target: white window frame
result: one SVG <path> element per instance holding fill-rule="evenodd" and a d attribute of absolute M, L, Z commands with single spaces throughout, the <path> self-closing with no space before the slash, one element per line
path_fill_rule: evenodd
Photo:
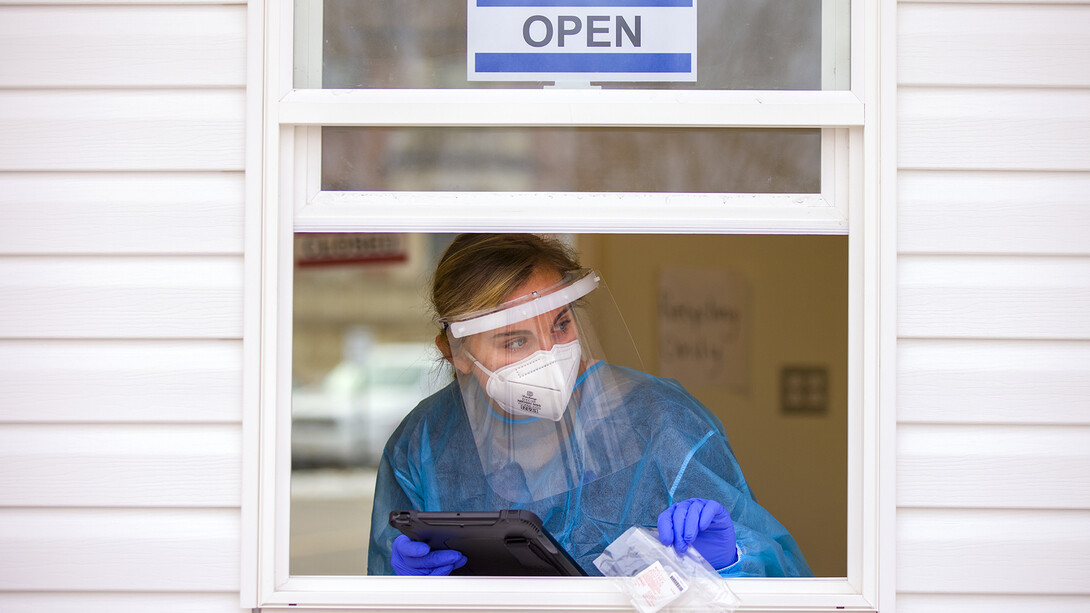
<path fill-rule="evenodd" d="M 468 231 L 771 233 L 849 234 L 849 365 L 847 577 L 841 578 L 729 580 L 745 611 L 892 611 L 894 585 L 893 396 L 895 261 L 893 214 L 893 52 L 894 24 L 895 0 L 855 0 L 851 6 L 851 90 L 809 91 L 468 90 L 348 90 L 293 90 L 293 0 L 251 0 L 248 172 L 247 279 L 241 601 L 244 608 L 303 611 L 378 609 L 547 610 L 632 610 L 627 600 L 610 580 L 579 578 L 431 578 L 290 576 L 287 569 L 290 487 L 290 426 L 292 239 L 294 231 L 444 232 Z M 518 193 L 322 192 L 318 183 L 319 135 L 322 125 L 399 126 L 589 126 L 810 127 L 824 130 L 821 194 L 532 194 Z"/>

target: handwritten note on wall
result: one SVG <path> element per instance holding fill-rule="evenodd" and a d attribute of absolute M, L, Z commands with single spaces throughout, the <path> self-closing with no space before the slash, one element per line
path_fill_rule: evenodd
<path fill-rule="evenodd" d="M 739 393 L 749 393 L 749 341 L 751 326 L 751 288 L 749 282 L 738 274 L 726 270 L 664 269 L 659 274 L 659 371 L 662 376 L 677 379 L 685 386 L 720 386 Z"/>

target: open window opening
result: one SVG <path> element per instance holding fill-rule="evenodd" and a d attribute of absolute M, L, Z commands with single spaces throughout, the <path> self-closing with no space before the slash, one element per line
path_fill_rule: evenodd
<path fill-rule="evenodd" d="M 746 609 L 873 609 L 876 590 L 876 448 L 867 436 L 875 426 L 877 331 L 873 324 L 879 288 L 870 263 L 878 251 L 879 225 L 866 200 L 874 193 L 872 115 L 863 114 L 865 93 L 874 91 L 873 64 L 863 62 L 877 20 L 845 0 L 699 2 L 698 78 L 685 83 L 557 80 L 494 82 L 466 79 L 468 14 L 478 2 L 283 0 L 267 4 L 263 17 L 267 58 L 262 277 L 261 452 L 256 604 L 264 608 L 367 608 L 399 606 L 515 609 L 534 593 L 544 608 L 624 609 L 626 602 L 595 580 L 420 579 L 410 594 L 401 580 L 363 577 L 372 468 L 384 437 L 413 401 L 449 381 L 432 350 L 435 331 L 422 304 L 428 275 L 444 242 L 455 232 L 537 232 L 561 235 L 609 279 L 649 370 L 678 379 L 719 416 L 758 499 L 794 534 L 818 579 L 731 580 Z M 743 309 L 749 325 L 737 329 L 725 380 L 678 365 L 697 350 L 666 346 L 660 335 L 674 301 L 699 300 L 685 272 L 701 271 Z"/>
<path fill-rule="evenodd" d="M 646 372 L 676 379 L 724 423 L 731 446 L 758 501 L 792 533 L 816 577 L 846 577 L 847 483 L 847 237 L 841 236 L 736 235 L 633 235 L 581 234 L 564 236 L 579 253 L 583 264 L 600 272 L 620 310 L 626 328 L 613 334 L 631 334 Z M 436 327 L 426 307 L 428 277 L 452 237 L 448 234 L 300 234 L 294 240 L 292 447 L 290 569 L 293 575 L 365 575 L 376 470 L 388 438 L 416 403 L 454 381 L 435 345 Z"/>

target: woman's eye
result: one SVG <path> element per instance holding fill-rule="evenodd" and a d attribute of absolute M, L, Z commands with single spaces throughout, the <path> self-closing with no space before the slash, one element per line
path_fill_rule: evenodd
<path fill-rule="evenodd" d="M 516 338 L 512 338 L 504 345 L 507 350 L 517 350 L 522 348 L 526 343 L 525 338 L 520 337 Z"/>

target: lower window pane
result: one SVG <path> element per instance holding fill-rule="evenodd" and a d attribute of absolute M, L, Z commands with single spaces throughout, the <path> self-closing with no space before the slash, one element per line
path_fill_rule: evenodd
<path fill-rule="evenodd" d="M 356 128 L 326 127 L 322 129 L 322 189 L 340 191 L 506 191 L 599 192 L 778 193 L 816 193 L 820 192 L 821 136 L 817 129 L 605 128 Z"/>

